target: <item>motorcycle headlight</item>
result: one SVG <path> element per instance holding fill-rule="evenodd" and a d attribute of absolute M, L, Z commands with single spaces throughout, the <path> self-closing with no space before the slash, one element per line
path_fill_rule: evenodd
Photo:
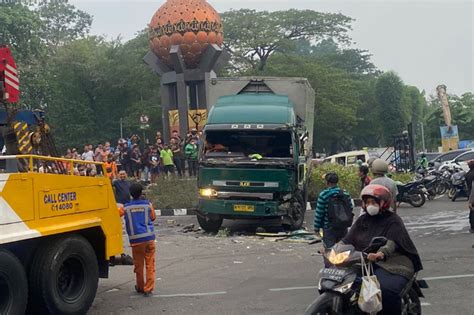
<path fill-rule="evenodd" d="M 213 189 L 207 188 L 205 189 L 200 189 L 199 192 L 200 196 L 203 197 L 213 197 L 217 196 L 217 191 Z"/>
<path fill-rule="evenodd" d="M 327 257 L 328 261 L 332 263 L 333 265 L 337 265 L 342 263 L 346 260 L 347 260 L 350 255 L 350 251 L 340 252 L 342 253 L 337 253 L 332 249 Z"/>

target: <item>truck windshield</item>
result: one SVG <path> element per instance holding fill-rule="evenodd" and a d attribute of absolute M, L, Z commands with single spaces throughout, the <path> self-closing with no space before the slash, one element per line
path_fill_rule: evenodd
<path fill-rule="evenodd" d="M 247 159 L 255 157 L 258 159 L 272 159 L 283 158 L 287 159 L 292 157 L 292 139 L 290 131 L 286 130 L 231 130 L 210 130 L 205 132 L 205 139 L 204 158 L 238 158 Z"/>

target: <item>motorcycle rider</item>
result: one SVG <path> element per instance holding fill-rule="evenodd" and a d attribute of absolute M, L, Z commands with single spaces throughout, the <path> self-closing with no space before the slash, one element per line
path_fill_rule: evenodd
<path fill-rule="evenodd" d="M 390 178 L 385 175 L 388 173 L 388 167 L 389 167 L 388 163 L 384 160 L 380 159 L 376 159 L 372 164 L 371 169 L 374 176 L 370 184 L 374 184 L 381 185 L 387 188 L 390 192 L 393 198 L 390 207 L 393 212 L 396 212 L 397 207 L 396 202 L 397 197 L 398 193 L 398 189 L 396 183 Z"/>
<path fill-rule="evenodd" d="M 467 164 L 469 168 L 469 171 L 465 174 L 465 178 L 468 190 L 468 196 L 471 191 L 474 180 L 474 160 L 470 160 Z"/>
<path fill-rule="evenodd" d="M 470 228 L 470 232 L 474 234 L 474 189 L 472 188 L 474 183 L 474 160 L 470 160 L 468 163 L 469 168 L 470 168 L 469 172 L 466 173 L 465 177 L 468 189 L 469 203 L 470 215 L 469 213 Z"/>
<path fill-rule="evenodd" d="M 383 310 L 378 314 L 401 314 L 401 299 L 400 294 L 414 274 L 422 269 L 422 264 L 416 248 L 407 231 L 401 218 L 396 214 L 389 210 L 392 200 L 392 196 L 390 192 L 385 186 L 370 184 L 361 191 L 362 207 L 366 214 L 359 217 L 342 241 L 345 244 L 350 244 L 354 246 L 356 250 L 361 251 L 365 249 L 373 238 L 382 236 L 388 239 L 387 243 L 379 249 L 377 253 L 368 254 L 367 259 L 374 262 L 374 272 L 377 277 L 381 287 Z"/>
<path fill-rule="evenodd" d="M 428 160 L 425 153 L 423 152 L 421 155 L 419 161 L 418 159 L 418 163 L 419 167 L 420 167 L 426 170 L 428 167 Z"/>

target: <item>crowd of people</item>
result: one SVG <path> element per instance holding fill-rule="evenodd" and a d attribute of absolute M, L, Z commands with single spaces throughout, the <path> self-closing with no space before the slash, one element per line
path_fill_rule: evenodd
<path fill-rule="evenodd" d="M 186 176 L 193 177 L 197 175 L 197 161 L 201 135 L 194 127 L 184 138 L 180 136 L 179 131 L 173 131 L 169 140 L 165 142 L 160 131 L 156 132 L 155 138 L 153 142 L 148 141 L 143 143 L 139 136 L 135 134 L 128 138 L 120 138 L 117 142 L 116 146 L 112 146 L 110 141 L 98 144 L 95 148 L 92 144 L 86 144 L 81 152 L 74 148 L 67 149 L 64 158 L 92 162 L 100 162 L 104 163 L 109 177 L 113 180 L 119 178 L 119 172 L 124 171 L 128 177 L 147 183 L 155 183 L 159 176 L 162 175 L 166 178 L 173 176 L 177 176 L 181 178 Z M 77 168 L 78 175 L 94 176 L 102 171 L 98 168 L 91 164 L 85 164 Z"/>

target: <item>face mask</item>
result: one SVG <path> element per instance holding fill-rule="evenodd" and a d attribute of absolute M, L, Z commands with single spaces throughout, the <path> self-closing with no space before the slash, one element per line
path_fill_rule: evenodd
<path fill-rule="evenodd" d="M 369 205 L 366 210 L 369 215 L 374 216 L 378 214 L 380 210 L 379 206 L 373 205 Z"/>

